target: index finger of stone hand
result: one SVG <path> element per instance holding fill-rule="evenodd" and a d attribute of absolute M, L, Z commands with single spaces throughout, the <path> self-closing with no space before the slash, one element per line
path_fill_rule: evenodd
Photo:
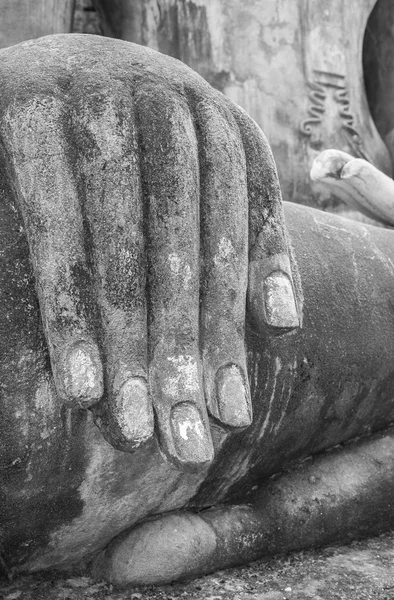
<path fill-rule="evenodd" d="M 248 299 L 253 323 L 256 329 L 263 334 L 267 329 L 272 333 L 282 333 L 298 327 L 301 321 L 302 301 L 302 292 L 297 268 L 286 233 L 280 188 L 274 160 L 266 138 L 255 122 L 239 107 L 232 107 L 232 112 L 240 128 L 246 160 L 249 204 L 249 280 Z"/>
<path fill-rule="evenodd" d="M 161 445 L 166 453 L 179 464 L 189 466 L 207 464 L 214 456 L 202 385 L 202 373 L 199 355 L 199 173 L 196 135 L 188 107 L 181 97 L 158 85 L 153 88 L 140 89 L 136 96 L 141 139 L 141 159 L 143 186 L 147 211 L 148 233 L 148 319 L 149 341 L 149 370 L 153 404 L 157 419 Z"/>
<path fill-rule="evenodd" d="M 62 103 L 55 97 L 35 97 L 20 105 L 12 105 L 4 116 L 2 124 L 2 135 L 10 160 L 18 203 L 23 215 L 36 280 L 36 284 L 42 318 L 50 355 L 52 371 L 58 393 L 65 403 L 86 408 L 98 402 L 103 392 L 102 364 L 92 325 L 95 309 L 90 294 L 90 274 L 85 256 L 83 222 L 67 145 L 65 130 L 65 113 Z"/>
<path fill-rule="evenodd" d="M 238 127 L 229 111 L 210 102 L 200 101 L 196 107 L 200 150 L 201 194 L 202 277 L 201 296 L 201 335 L 205 393 L 209 412 L 223 424 L 232 427 L 244 427 L 251 424 L 252 412 L 247 372 L 244 339 L 245 310 L 248 275 L 248 204 L 245 159 Z"/>
<path fill-rule="evenodd" d="M 93 410 L 96 422 L 107 441 L 120 450 L 131 451 L 154 436 L 153 411 L 148 392 L 147 373 L 147 319 L 145 291 L 146 275 L 142 196 L 138 146 L 138 135 L 130 90 L 120 82 L 112 79 L 92 82 L 86 95 L 86 76 L 84 85 L 72 95 L 78 100 L 74 108 L 75 133 L 80 157 L 81 186 L 86 218 L 89 227 L 94 284 L 100 313 L 104 361 L 106 372 L 106 395 Z"/>

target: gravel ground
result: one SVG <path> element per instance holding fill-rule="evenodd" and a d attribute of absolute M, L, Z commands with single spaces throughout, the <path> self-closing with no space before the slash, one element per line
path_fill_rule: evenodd
<path fill-rule="evenodd" d="M 60 577 L 45 575 L 27 577 L 11 582 L 0 583 L 0 600 L 178 600 L 310 600 L 394 600 L 394 532 L 354 543 L 347 546 L 337 546 L 258 561 L 246 567 L 227 570 L 187 582 L 163 586 L 118 590 L 102 582 L 95 582 L 86 576 Z"/>

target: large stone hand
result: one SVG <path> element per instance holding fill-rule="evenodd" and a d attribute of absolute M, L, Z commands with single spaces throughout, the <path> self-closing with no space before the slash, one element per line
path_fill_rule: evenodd
<path fill-rule="evenodd" d="M 7 158 L 7 176 L 12 182 L 15 206 L 23 215 L 54 378 L 60 400 L 70 406 L 92 409 L 97 424 L 108 441 L 120 450 L 131 451 L 154 436 L 154 412 L 162 448 L 176 462 L 186 465 L 207 464 L 213 453 L 208 414 L 226 428 L 241 428 L 250 424 L 252 417 L 244 343 L 244 331 L 249 259 L 251 316 L 258 330 L 287 331 L 299 325 L 300 296 L 292 273 L 275 168 L 266 139 L 247 115 L 178 61 L 128 43 L 86 36 L 55 36 L 8 49 L 0 64 L 0 77 L 4 84 L 0 100 L 1 136 Z"/>

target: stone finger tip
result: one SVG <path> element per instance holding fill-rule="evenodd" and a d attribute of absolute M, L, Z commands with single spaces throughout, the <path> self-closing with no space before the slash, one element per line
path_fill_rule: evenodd
<path fill-rule="evenodd" d="M 63 360 L 63 392 L 66 404 L 75 405 L 85 409 L 94 405 L 99 401 L 103 394 L 103 370 L 99 354 L 97 349 L 87 343 L 78 343 L 69 350 Z"/>
<path fill-rule="evenodd" d="M 252 410 L 250 396 L 249 385 L 240 368 L 236 364 L 231 364 L 220 368 L 217 373 L 216 378 L 216 391 L 218 415 L 220 422 L 227 426 L 237 428 L 244 428 L 249 426 L 252 421 Z"/>
<path fill-rule="evenodd" d="M 154 421 L 153 410 L 149 396 L 148 387 L 146 381 L 140 377 L 131 377 L 124 382 L 116 395 L 115 402 L 113 408 L 115 420 L 119 427 L 123 437 L 128 445 L 134 450 L 154 436 Z"/>
<path fill-rule="evenodd" d="M 269 326 L 281 329 L 293 329 L 299 327 L 300 323 L 292 284 L 287 274 L 280 271 L 275 271 L 266 277 L 263 286 L 263 299 L 265 311 L 264 320 Z"/>
<path fill-rule="evenodd" d="M 172 407 L 170 417 L 172 440 L 167 446 L 174 449 L 170 454 L 175 454 L 171 457 L 184 466 L 202 466 L 210 463 L 213 459 L 214 452 L 212 440 L 207 425 L 202 418 L 198 407 L 191 402 L 182 402 Z"/>

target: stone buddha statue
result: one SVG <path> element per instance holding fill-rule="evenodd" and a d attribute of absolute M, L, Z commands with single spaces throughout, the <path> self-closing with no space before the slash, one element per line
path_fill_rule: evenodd
<path fill-rule="evenodd" d="M 166 581 L 253 559 L 261 555 L 382 529 L 394 521 L 391 507 L 393 435 L 387 428 L 394 418 L 392 309 L 394 249 L 392 231 L 371 227 L 292 203 L 283 203 L 272 153 L 260 128 L 242 109 L 177 60 L 128 42 L 93 36 L 58 35 L 27 42 L 1 51 L 0 139 L 1 256 L 0 269 L 0 372 L 1 566 L 6 574 L 67 567 L 95 559 L 95 572 L 117 583 Z M 360 436 L 362 441 L 336 452 L 323 452 Z M 307 463 L 301 461 L 320 452 L 323 456 Z"/>

